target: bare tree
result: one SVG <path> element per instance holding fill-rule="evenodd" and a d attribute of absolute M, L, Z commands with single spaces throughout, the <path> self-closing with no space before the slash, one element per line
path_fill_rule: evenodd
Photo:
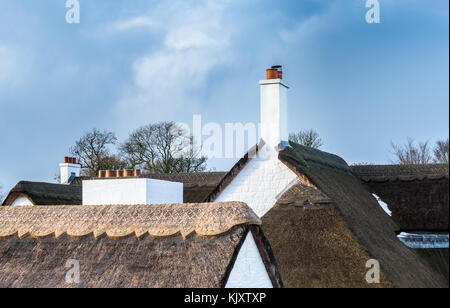
<path fill-rule="evenodd" d="M 428 164 L 432 162 L 432 155 L 430 154 L 429 141 L 423 142 L 419 142 L 417 146 L 413 138 L 408 138 L 407 143 L 403 145 L 397 145 L 391 142 L 392 152 L 395 157 L 394 163 L 407 165 L 410 164 Z"/>
<path fill-rule="evenodd" d="M 449 138 L 445 139 L 447 140 L 441 140 L 437 141 L 433 152 L 435 157 L 434 160 L 435 163 L 442 163 L 449 164 Z"/>
<path fill-rule="evenodd" d="M 200 149 L 193 144 L 193 138 L 185 133 L 181 127 L 172 122 L 161 122 L 159 123 L 146 125 L 132 132 L 129 137 L 120 147 L 121 152 L 125 160 L 130 167 L 137 168 L 141 168 L 151 173 L 163 173 L 198 172 L 206 170 L 206 157 L 202 156 Z"/>
<path fill-rule="evenodd" d="M 111 170 L 123 168 L 125 166 L 119 156 L 111 153 L 110 147 L 117 143 L 117 139 L 114 133 L 104 130 L 103 132 L 95 128 L 91 131 L 86 133 L 76 142 L 74 146 L 70 148 L 70 153 L 79 161 L 82 166 L 84 175 L 95 176 L 97 175 L 99 170 Z"/>
<path fill-rule="evenodd" d="M 289 139 L 291 141 L 305 146 L 314 148 L 318 149 L 322 147 L 323 145 L 322 139 L 320 138 L 318 133 L 314 130 L 312 129 L 308 129 L 310 130 L 304 130 L 297 133 L 290 134 Z"/>

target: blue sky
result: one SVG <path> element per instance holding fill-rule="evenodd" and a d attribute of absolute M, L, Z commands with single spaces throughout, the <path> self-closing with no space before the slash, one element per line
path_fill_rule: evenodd
<path fill-rule="evenodd" d="M 9 190 L 18 180 L 52 181 L 58 170 L 58 164 L 76 139 L 94 127 L 111 130 L 123 141 L 130 131 L 144 124 L 166 120 L 192 122 L 192 114 L 201 114 L 204 122 L 259 122 L 259 80 L 264 78 L 264 69 L 274 64 L 284 64 L 285 81 L 291 86 L 289 94 L 289 131 L 312 128 L 319 132 L 325 144 L 323 150 L 338 154 L 349 163 L 359 162 L 390 163 L 390 142 L 404 142 L 408 137 L 433 141 L 448 137 L 449 121 L 449 21 L 447 0 L 380 0 L 381 24 L 365 23 L 365 0 L 312 0 L 290 1 L 246 0 L 205 1 L 173 0 L 144 1 L 140 0 L 81 0 L 81 24 L 66 24 L 65 0 L 0 0 L 0 182 Z M 209 166 L 220 170 L 228 170 L 236 160 L 214 159 Z"/>

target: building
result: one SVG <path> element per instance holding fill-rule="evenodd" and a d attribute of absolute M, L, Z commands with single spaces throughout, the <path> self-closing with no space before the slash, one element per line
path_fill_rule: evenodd
<path fill-rule="evenodd" d="M 270 246 L 260 230 L 261 221 L 244 203 L 216 203 L 212 204 L 185 204 L 108 206 L 67 206 L 3 207 L 0 211 L 0 287 L 54 287 L 119 287 L 123 288 L 140 287 L 178 287 L 201 288 L 238 287 L 278 287 L 282 286 Z M 79 274 L 70 277 L 70 264 L 75 264 Z"/>
<path fill-rule="evenodd" d="M 288 108 L 287 93 L 289 88 L 283 80 L 279 66 L 267 70 L 267 80 L 261 80 L 261 140 L 225 174 L 167 175 L 138 176 L 130 178 L 80 179 L 76 164 L 70 159 L 61 166 L 64 180 L 60 187 L 70 187 L 82 183 L 80 206 L 26 207 L 0 207 L 0 278 L 0 286 L 36 286 L 39 275 L 57 276 L 46 280 L 49 286 L 66 286 L 63 281 L 63 268 L 50 262 L 61 264 L 60 254 L 72 259 L 88 257 L 85 283 L 78 286 L 220 287 L 448 287 L 448 257 L 445 265 L 443 258 L 448 252 L 448 167 L 438 167 L 439 171 L 414 172 L 401 167 L 350 167 L 340 156 L 288 142 L 287 119 Z M 447 238 L 446 246 L 441 252 L 410 247 L 415 236 L 430 237 L 430 232 Z M 177 204 L 164 204 L 163 200 L 152 193 L 154 181 L 169 181 L 158 192 L 162 197 L 179 196 Z M 20 194 L 27 196 L 26 189 L 9 194 L 5 205 L 14 205 Z M 380 269 L 377 281 L 368 280 L 367 271 L 378 264 Z M 94 275 L 105 270 L 106 266 L 113 268 L 104 281 Z M 381 207 L 374 194 L 387 203 L 385 210 Z M 143 261 L 140 253 L 149 253 L 149 260 Z M 18 270 L 18 265 L 34 269 L 28 271 Z M 162 275 L 154 278 L 153 269 L 160 271 Z M 118 271 L 125 271 L 125 277 L 118 277 Z M 130 188 L 129 180 L 136 184 Z M 185 203 L 197 199 L 197 203 Z M 152 200 L 162 201 L 156 205 Z M 182 189 L 176 182 L 184 184 Z"/>

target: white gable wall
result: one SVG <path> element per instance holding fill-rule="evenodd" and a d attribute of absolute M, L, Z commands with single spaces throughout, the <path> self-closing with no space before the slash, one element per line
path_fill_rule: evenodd
<path fill-rule="evenodd" d="M 226 285 L 225 288 L 273 288 L 271 281 L 253 237 L 253 235 L 249 232 L 240 250 Z"/>
<path fill-rule="evenodd" d="M 296 174 L 283 164 L 278 158 L 278 153 L 266 145 L 260 152 L 269 154 L 262 156 L 269 156 L 265 158 L 260 155 L 252 159 L 247 164 L 233 180 L 224 190 L 215 201 L 217 202 L 240 201 L 245 203 L 260 217 L 264 216 L 276 203 L 276 197 L 293 181 L 297 179 Z"/>
<path fill-rule="evenodd" d="M 34 206 L 34 204 L 24 195 L 19 195 L 21 196 L 17 197 L 11 205 L 12 206 Z"/>

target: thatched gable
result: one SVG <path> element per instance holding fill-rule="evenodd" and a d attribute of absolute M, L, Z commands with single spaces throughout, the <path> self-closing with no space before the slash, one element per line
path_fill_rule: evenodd
<path fill-rule="evenodd" d="M 429 165 L 391 165 L 379 166 L 375 165 L 363 166 L 355 166 L 351 168 L 354 174 L 360 178 L 370 192 L 374 193 L 387 203 L 392 213 L 392 218 L 400 227 L 402 231 L 449 231 L 449 166 L 445 164 Z"/>
<path fill-rule="evenodd" d="M 229 274 L 242 244 L 251 227 L 259 229 L 260 220 L 244 203 L 234 203 L 153 205 L 137 206 L 80 206 L 30 207 L 20 208 L 4 207 L 0 209 L 0 287 L 224 287 Z M 66 284 L 65 276 L 68 270 L 65 266 L 68 259 L 78 260 L 80 264 L 80 284 Z M 273 263 L 267 265 L 272 277 L 276 277 Z M 265 246 L 266 260 L 270 260 L 271 252 Z M 254 234 L 263 234 L 253 231 Z"/>
<path fill-rule="evenodd" d="M 415 252 L 407 247 L 397 238 L 396 233 L 399 229 L 398 225 L 386 214 L 343 159 L 336 155 L 292 143 L 279 151 L 279 159 L 297 175 L 299 183 L 289 188 L 280 197 L 275 207 L 263 216 L 262 229 L 270 241 L 285 287 L 387 287 L 447 287 L 448 283 L 442 275 L 432 268 Z M 230 171 L 206 200 L 211 203 L 218 198 L 243 169 L 247 166 L 251 158 L 247 153 Z M 377 259 L 380 263 L 382 271 L 382 282 L 378 285 L 368 285 L 365 280 L 366 262 L 370 259 Z M 256 146 L 248 153 L 257 153 L 261 147 Z"/>
<path fill-rule="evenodd" d="M 380 262 L 382 270 L 388 282 L 396 287 L 447 287 L 446 283 L 441 276 L 424 263 L 417 254 L 401 243 L 396 236 L 397 226 L 381 208 L 373 197 L 363 186 L 359 179 L 355 177 L 345 161 L 337 156 L 296 144 L 292 142 L 289 147 L 280 152 L 279 159 L 295 172 L 304 183 L 306 178 L 308 185 L 313 187 L 325 194 L 333 201 L 335 206 L 348 228 L 352 233 L 356 242 L 364 249 L 368 257 L 376 259 Z M 328 226 L 329 222 L 325 215 L 321 219 L 318 211 L 315 226 L 320 229 Z M 268 234 L 270 230 L 263 226 L 263 230 Z M 346 270 L 343 262 L 341 271 Z M 315 232 L 312 230 L 303 230 L 303 232 Z M 345 247 L 345 242 L 341 242 L 341 247 Z M 297 261 L 303 264 L 300 256 Z M 309 258 L 316 257 L 310 253 Z M 328 241 L 323 245 L 331 245 Z M 277 259 L 281 269 L 281 262 Z M 278 251 L 274 250 L 276 257 Z M 328 266 L 324 261 L 323 266 Z M 364 263 L 359 266 L 364 268 Z"/>
<path fill-rule="evenodd" d="M 3 204 L 5 206 L 11 205 L 19 196 L 24 195 L 35 205 L 58 205 L 62 204 L 73 205 L 82 205 L 82 190 L 80 186 L 74 186 L 68 185 L 37 182 L 21 181 L 10 191 Z"/>

